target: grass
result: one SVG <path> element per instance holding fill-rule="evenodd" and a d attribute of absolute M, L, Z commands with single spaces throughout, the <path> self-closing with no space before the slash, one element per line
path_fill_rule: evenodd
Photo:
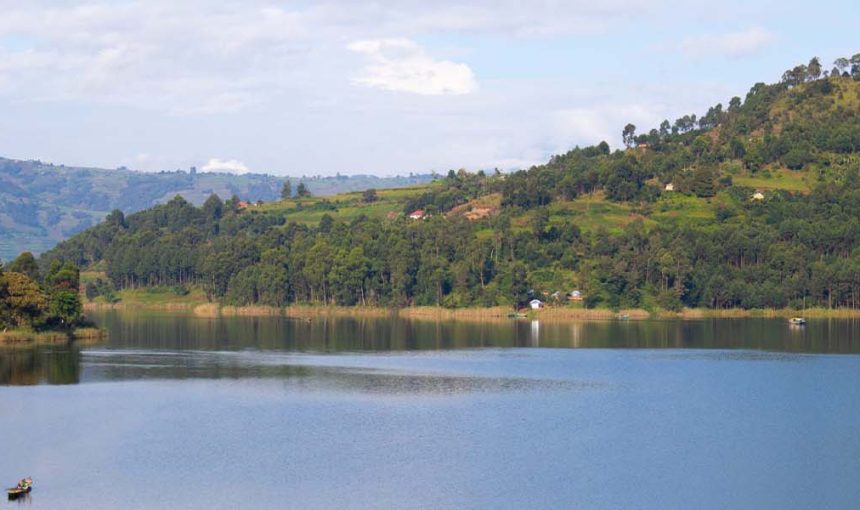
<path fill-rule="evenodd" d="M 126 289 L 117 291 L 116 295 L 120 300 L 116 303 L 107 303 L 101 295 L 90 302 L 81 296 L 86 308 L 123 308 L 130 307 L 153 308 L 186 308 L 209 302 L 204 292 L 200 287 L 190 287 L 188 294 L 178 294 L 173 287 L 152 287 L 150 288 Z"/>
<path fill-rule="evenodd" d="M 363 199 L 363 192 L 351 192 L 322 197 L 311 197 L 300 199 L 294 198 L 264 204 L 256 209 L 265 212 L 285 214 L 288 221 L 292 221 L 306 225 L 316 225 L 325 214 L 343 221 L 350 221 L 362 215 L 375 219 L 382 219 L 387 217 L 391 214 L 399 214 L 403 212 L 404 205 L 408 199 L 425 192 L 438 185 L 431 183 L 406 188 L 382 189 L 377 190 L 377 201 L 370 203 L 365 203 Z M 330 210 L 318 208 L 325 201 L 334 207 Z"/>
<path fill-rule="evenodd" d="M 806 193 L 810 191 L 811 187 L 809 183 L 810 174 L 803 172 L 797 172 L 786 169 L 770 170 L 770 175 L 763 175 L 759 174 L 751 175 L 742 175 L 733 177 L 733 184 L 737 186 L 742 186 L 764 190 L 782 190 Z"/>
<path fill-rule="evenodd" d="M 36 331 L 29 329 L 18 329 L 0 332 L 0 346 L 56 345 L 69 343 L 70 341 L 92 343 L 104 338 L 106 334 L 104 330 L 90 327 L 78 328 L 69 333 L 62 331 Z"/>
<path fill-rule="evenodd" d="M 717 205 L 725 200 L 722 196 L 707 199 L 676 193 L 664 193 L 655 205 L 650 218 L 658 223 L 687 224 L 705 224 L 713 222 L 716 218 L 715 214 Z"/>
<path fill-rule="evenodd" d="M 651 220 L 646 218 L 634 211 L 632 206 L 607 200 L 602 193 L 595 193 L 590 195 L 583 196 L 571 201 L 557 201 L 550 204 L 550 225 L 557 225 L 570 222 L 576 224 L 582 231 L 593 231 L 602 227 L 613 233 L 621 232 L 625 226 L 640 218 L 648 225 L 656 224 Z"/>

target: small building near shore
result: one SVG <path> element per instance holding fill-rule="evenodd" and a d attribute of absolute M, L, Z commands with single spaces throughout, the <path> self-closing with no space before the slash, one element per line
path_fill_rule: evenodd
<path fill-rule="evenodd" d="M 544 307 L 544 303 L 541 301 L 537 299 L 532 299 L 529 303 L 529 307 L 534 310 L 536 310 L 540 309 Z"/>

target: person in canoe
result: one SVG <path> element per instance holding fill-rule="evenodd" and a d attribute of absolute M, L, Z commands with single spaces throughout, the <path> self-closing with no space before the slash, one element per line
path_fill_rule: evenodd
<path fill-rule="evenodd" d="M 31 478 L 27 477 L 18 482 L 17 486 L 13 488 L 7 489 L 7 495 L 10 500 L 17 499 L 21 497 L 27 497 L 32 488 L 33 482 Z"/>

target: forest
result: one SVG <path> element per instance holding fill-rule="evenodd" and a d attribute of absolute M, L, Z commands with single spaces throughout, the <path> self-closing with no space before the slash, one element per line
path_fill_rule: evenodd
<path fill-rule="evenodd" d="M 202 288 L 210 300 L 230 304 L 283 306 L 295 303 L 400 307 L 415 305 L 464 306 L 522 306 L 531 296 L 581 290 L 586 307 L 665 309 L 698 308 L 860 308 L 860 54 L 835 61 L 832 71 L 823 71 L 819 58 L 786 71 L 779 83 L 756 83 L 743 98 L 734 97 L 699 116 L 690 113 L 640 134 L 632 123 L 619 130 L 624 147 L 615 151 L 605 142 L 554 156 L 545 164 L 513 173 L 452 171 L 437 181 L 393 195 L 383 190 L 321 198 L 306 194 L 263 207 L 246 207 L 237 196 L 225 201 L 213 194 L 199 208 L 180 196 L 164 204 L 131 215 L 115 209 L 103 222 L 58 245 L 38 260 L 43 269 L 71 264 L 105 274 L 107 280 L 91 290 L 91 297 L 116 290 L 144 287 Z"/>

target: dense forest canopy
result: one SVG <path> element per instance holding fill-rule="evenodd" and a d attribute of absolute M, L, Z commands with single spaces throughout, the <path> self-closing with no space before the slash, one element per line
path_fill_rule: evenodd
<path fill-rule="evenodd" d="M 105 272 L 113 288 L 148 286 L 202 286 L 211 300 L 242 304 L 286 305 L 292 303 L 404 306 L 416 304 L 451 306 L 523 305 L 530 294 L 581 289 L 587 306 L 666 308 L 860 307 L 860 55 L 837 60 L 832 71 L 823 71 L 818 58 L 786 72 L 779 84 L 755 84 L 744 98 L 734 97 L 699 116 L 690 113 L 640 134 L 632 123 L 620 130 L 625 149 L 612 151 L 606 142 L 552 157 L 547 164 L 510 174 L 452 171 L 445 178 L 402 197 L 397 213 L 377 214 L 382 196 L 374 190 L 356 197 L 349 215 L 343 202 L 302 197 L 292 206 L 253 209 L 212 195 L 200 208 L 179 197 L 165 204 L 127 216 L 116 210 L 102 223 L 61 244 L 41 259 L 42 266 L 65 261 Z"/>

